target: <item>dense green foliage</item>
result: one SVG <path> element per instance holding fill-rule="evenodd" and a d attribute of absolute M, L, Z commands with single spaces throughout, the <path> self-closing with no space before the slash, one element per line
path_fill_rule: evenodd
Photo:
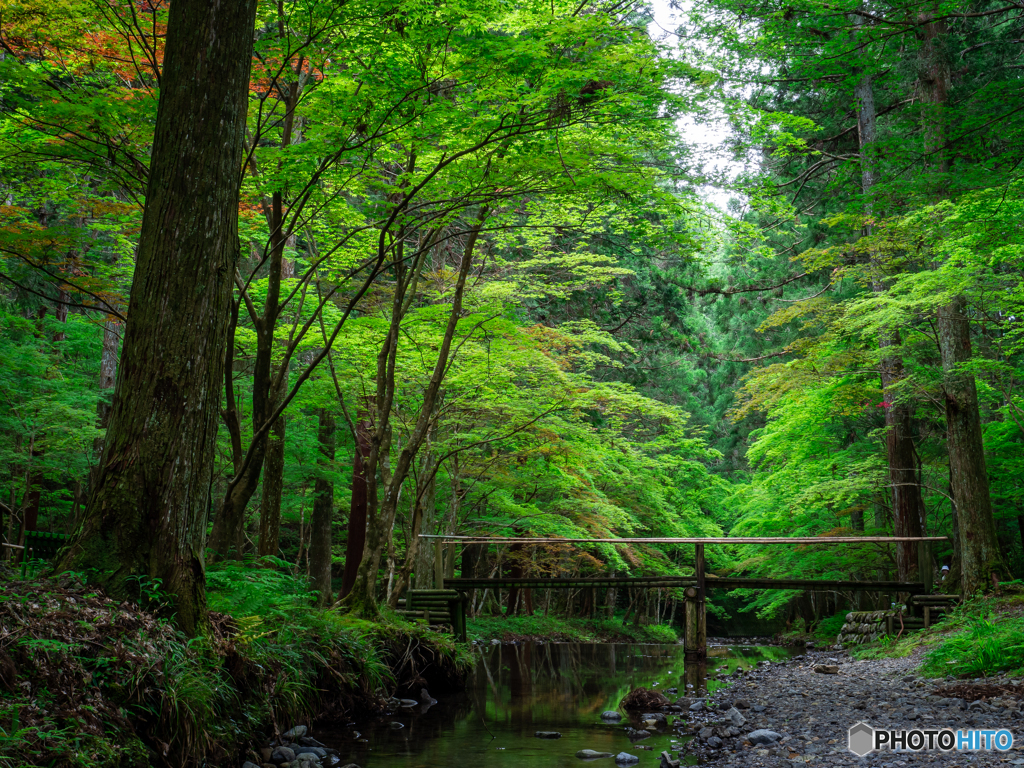
<path fill-rule="evenodd" d="M 247 633 L 296 611 L 290 601 L 332 604 L 344 570 L 363 565 L 370 604 L 396 599 L 410 577 L 432 579 L 431 553 L 416 551 L 417 533 L 563 537 L 890 534 L 899 526 L 891 451 L 892 413 L 904 413 L 923 533 L 952 537 L 934 553 L 960 576 L 956 500 L 967 481 L 951 479 L 950 393 L 975 387 L 986 465 L 971 479 L 990 496 L 1001 560 L 964 568 L 966 589 L 978 589 L 978 566 L 1001 578 L 1024 569 L 1024 325 L 1020 12 L 985 2 L 797 4 L 703 0 L 687 7 L 674 38 L 653 37 L 648 6 L 478 0 L 446 4 L 301 2 L 260 5 L 250 92 L 233 327 L 228 363 L 210 504 L 211 558 L 263 556 L 261 570 L 225 563 L 209 574 L 210 607 L 252 617 Z M 0 511 L 9 544 L 27 528 L 75 532 L 100 454 L 120 329 L 125 322 L 154 121 L 168 4 L 19 2 L 3 18 L 0 70 L 0 437 Z M 692 550 L 679 545 L 488 547 L 444 566 L 477 574 L 689 574 Z M 721 573 L 802 577 L 917 577 L 888 545 L 715 548 L 710 567 Z M 682 125 L 720 119 L 730 128 L 725 144 L 743 170 L 728 180 L 707 170 Z M 780 591 L 738 595 L 762 617 L 798 610 L 812 618 L 837 607 Z M 943 311 L 952 306 L 967 320 L 970 355 L 954 360 L 941 347 Z M 702 202 L 702 184 L 727 186 L 738 199 L 727 214 Z M 370 534 L 362 553 L 344 555 L 359 513 Z M 354 465 L 363 467 L 370 498 L 353 506 Z M 491 597 L 473 610 L 514 613 L 530 604 L 499 605 Z M 312 519 L 324 498 L 329 510 L 328 538 Z M 645 601 L 643 621 L 665 617 L 664 602 Z M 325 552 L 334 589 L 317 575 Z M 882 380 L 896 358 L 900 374 Z"/>

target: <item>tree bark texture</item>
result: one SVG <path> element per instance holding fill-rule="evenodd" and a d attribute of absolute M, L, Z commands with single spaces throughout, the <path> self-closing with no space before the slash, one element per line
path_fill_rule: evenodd
<path fill-rule="evenodd" d="M 318 464 L 319 473 L 315 482 L 313 509 L 311 514 L 309 556 L 311 585 L 319 595 L 317 603 L 322 607 L 329 606 L 333 601 L 331 581 L 332 549 L 332 529 L 334 505 L 333 484 L 331 473 L 335 456 L 335 417 L 328 409 L 319 409 L 318 441 L 319 445 Z"/>
<path fill-rule="evenodd" d="M 990 497 L 976 387 L 973 375 L 959 370 L 960 365 L 970 360 L 972 355 L 965 299 L 959 297 L 939 309 L 938 316 L 939 339 L 943 369 L 943 389 L 947 426 L 947 437 L 952 493 L 956 509 L 959 533 L 961 582 L 964 595 L 972 594 L 991 585 L 991 580 L 1005 578 L 1007 574 L 1000 552 Z"/>
<path fill-rule="evenodd" d="M 943 373 L 943 394 L 946 416 L 950 479 L 959 532 L 960 558 L 960 585 L 965 596 L 991 586 L 993 580 L 1006 576 L 1008 572 L 1001 557 L 991 503 L 984 453 L 979 406 L 974 375 L 960 370 L 972 357 L 969 322 L 964 296 L 956 296 L 937 310 L 936 322 Z M 919 73 L 926 147 L 934 160 L 932 166 L 937 178 L 933 185 L 939 199 L 945 196 L 944 178 L 949 172 L 949 160 L 946 146 L 945 115 L 951 73 L 944 48 L 948 32 L 946 22 L 934 14 L 926 14 L 921 17 L 922 42 Z"/>
<path fill-rule="evenodd" d="M 179 625 L 190 635 L 202 631 L 206 620 L 204 548 L 233 284 L 239 249 L 237 226 L 240 173 L 257 0 L 175 0 L 170 6 L 162 80 L 143 220 L 121 359 L 98 480 L 71 545 L 61 554 L 58 570 L 96 570 L 113 595 L 130 594 L 133 577 L 155 579 L 172 600 Z"/>

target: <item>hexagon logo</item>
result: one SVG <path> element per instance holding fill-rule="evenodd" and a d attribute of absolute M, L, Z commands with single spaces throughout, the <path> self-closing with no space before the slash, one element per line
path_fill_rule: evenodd
<path fill-rule="evenodd" d="M 859 722 L 848 729 L 848 747 L 851 752 L 858 756 L 862 757 L 873 751 L 874 733 L 874 729 L 866 723 Z"/>

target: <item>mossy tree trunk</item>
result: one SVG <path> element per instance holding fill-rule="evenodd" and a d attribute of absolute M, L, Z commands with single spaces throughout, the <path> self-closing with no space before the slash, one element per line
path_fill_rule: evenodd
<path fill-rule="evenodd" d="M 170 7 L 161 88 L 143 219 L 124 341 L 107 434 L 96 484 L 74 538 L 57 563 L 58 570 L 95 571 L 113 595 L 131 594 L 135 578 L 155 579 L 172 600 L 179 625 L 190 635 L 202 631 L 206 618 L 204 548 L 233 284 L 239 252 L 237 225 L 240 173 L 257 0 L 175 0 Z"/>

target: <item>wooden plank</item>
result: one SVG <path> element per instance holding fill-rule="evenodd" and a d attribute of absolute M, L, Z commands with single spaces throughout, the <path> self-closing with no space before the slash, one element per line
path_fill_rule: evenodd
<path fill-rule="evenodd" d="M 496 587 L 573 588 L 590 586 L 659 587 L 681 588 L 696 585 L 695 577 L 645 577 L 618 579 L 607 578 L 517 578 L 506 577 L 491 579 L 469 579 L 457 578 L 444 580 L 447 587 L 462 590 L 478 588 Z M 719 578 L 705 575 L 705 589 L 735 589 L 740 588 L 810 590 L 828 591 L 841 590 L 860 590 L 893 592 L 922 593 L 926 587 L 921 583 L 911 582 L 834 580 L 814 579 L 783 579 L 726 577 Z"/>
<path fill-rule="evenodd" d="M 670 543 L 693 544 L 826 544 L 849 543 L 882 543 L 932 541 L 949 541 L 948 537 L 939 536 L 927 537 L 877 537 L 871 536 L 849 537 L 728 537 L 706 538 L 530 538 L 462 536 L 419 534 L 420 538 L 439 539 L 468 543 L 493 544 L 552 544 L 575 543 Z"/>

